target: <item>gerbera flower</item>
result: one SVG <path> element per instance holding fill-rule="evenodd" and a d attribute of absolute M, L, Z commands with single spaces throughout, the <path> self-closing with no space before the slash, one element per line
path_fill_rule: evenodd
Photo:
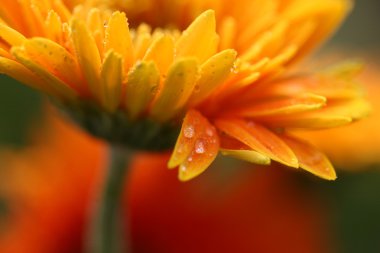
<path fill-rule="evenodd" d="M 5 0 L 2 4 L 0 16 L 0 71 L 47 94 L 85 128 L 93 134 L 104 138 L 115 144 L 122 144 L 135 149 L 166 149 L 174 146 L 175 138 L 179 133 L 169 164 L 170 169 L 179 167 L 179 178 L 187 181 L 204 171 L 216 157 L 218 152 L 261 164 L 268 164 L 273 160 L 291 167 L 304 169 L 325 179 L 336 179 L 335 171 L 326 157 L 311 145 L 290 135 L 292 128 L 313 129 L 339 126 L 360 118 L 367 113 L 368 107 L 353 81 L 324 73 L 315 74 L 290 72 L 289 68 L 334 31 L 351 7 L 349 0 L 289 1 L 242 1 L 233 5 L 226 1 L 125 1 L 125 11 L 131 12 L 130 25 L 124 12 L 118 11 L 117 0 L 115 5 L 96 8 L 92 2 L 76 7 L 72 14 L 60 0 L 32 1 Z M 113 13 L 111 7 L 117 8 Z"/>

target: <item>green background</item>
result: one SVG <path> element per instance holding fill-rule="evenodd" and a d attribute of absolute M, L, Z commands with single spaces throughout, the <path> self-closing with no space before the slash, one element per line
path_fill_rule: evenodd
<path fill-rule="evenodd" d="M 319 190 L 321 194 L 332 207 L 331 223 L 337 237 L 341 253 L 380 253 L 380 166 L 375 166 L 365 172 L 352 174 L 340 171 L 338 180 L 334 183 L 306 178 L 307 183 Z M 4 76 L 0 76 L 0 147 L 15 148 L 23 146 L 26 142 L 26 137 L 31 126 L 37 122 L 41 113 L 42 98 L 38 93 Z M 343 47 L 353 49 L 350 54 L 354 56 L 356 51 L 369 52 L 373 55 L 378 55 L 380 48 L 380 0 L 358 0 L 356 4 L 354 11 L 333 39 L 328 43 L 327 47 Z"/>

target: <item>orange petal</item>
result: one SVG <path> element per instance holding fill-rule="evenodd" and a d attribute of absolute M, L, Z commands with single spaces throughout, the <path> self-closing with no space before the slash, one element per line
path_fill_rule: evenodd
<path fill-rule="evenodd" d="M 207 10 L 198 16 L 188 28 L 183 32 L 181 36 L 178 40 L 176 44 L 177 58 L 188 57 L 195 57 L 202 63 L 214 54 L 216 53 L 219 40 L 219 38 L 216 32 L 216 27 L 215 12 L 212 10 Z"/>
<path fill-rule="evenodd" d="M 280 137 L 291 147 L 293 151 L 296 155 L 298 159 L 300 167 L 307 171 L 320 177 L 329 180 L 336 180 L 336 174 L 334 169 L 327 157 L 321 152 L 311 145 L 305 142 L 299 140 L 293 137 L 287 136 Z"/>
<path fill-rule="evenodd" d="M 330 128 L 345 125 L 351 122 L 362 118 L 368 115 L 371 110 L 369 103 L 364 99 L 349 99 L 333 101 L 325 107 L 319 110 L 307 112 L 291 115 L 287 115 L 279 116 L 271 118 L 261 118 L 260 121 L 263 121 L 268 125 L 275 127 L 302 128 L 312 128 L 317 129 Z"/>
<path fill-rule="evenodd" d="M 274 160 L 284 164 L 288 166 L 298 168 L 298 163 L 297 159 L 295 155 L 292 151 L 276 134 L 264 127 L 260 125 L 256 124 L 252 122 L 247 122 L 243 120 L 237 119 L 218 119 L 215 124 L 216 124 L 217 128 L 234 138 L 245 144 L 254 150 L 264 155 L 269 157 Z"/>
<path fill-rule="evenodd" d="M 154 102 L 151 110 L 151 114 L 154 119 L 162 121 L 168 120 L 174 116 L 184 107 L 192 93 L 197 79 L 198 78 L 199 68 L 198 64 L 195 58 L 183 58 L 172 65 L 170 69 L 167 77 L 164 82 L 163 86 L 160 92 L 158 93 L 156 101 Z"/>
<path fill-rule="evenodd" d="M 314 110 L 323 107 L 326 103 L 326 99 L 325 97 L 313 94 L 305 94 L 296 97 L 288 98 L 281 98 L 276 100 L 272 100 L 256 103 L 252 105 L 245 105 L 244 108 L 238 110 L 235 114 L 245 117 L 261 117 L 283 115 L 287 115 L 307 111 Z"/>
<path fill-rule="evenodd" d="M 330 75 L 322 74 L 311 76 L 310 75 L 304 76 L 291 77 L 283 80 L 272 83 L 270 85 L 262 86 L 262 90 L 253 90 L 246 98 L 252 99 L 258 96 L 262 97 L 269 96 L 291 96 L 298 95 L 304 93 L 311 93 L 326 97 L 328 99 L 340 99 L 353 98 L 357 97 L 363 93 L 360 87 L 357 83 L 344 79 L 340 79 Z"/>
<path fill-rule="evenodd" d="M 220 143 L 218 135 L 214 126 L 209 123 L 207 119 L 203 117 L 200 113 L 194 110 L 190 110 L 187 114 L 182 125 L 182 128 L 172 155 L 168 164 L 169 168 L 173 168 L 179 166 L 179 179 L 182 181 L 186 181 L 191 179 L 198 175 L 208 168 L 208 167 L 216 157 L 219 149 Z"/>

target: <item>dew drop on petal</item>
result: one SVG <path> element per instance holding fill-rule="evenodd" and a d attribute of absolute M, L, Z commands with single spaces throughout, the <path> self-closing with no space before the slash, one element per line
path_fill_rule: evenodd
<path fill-rule="evenodd" d="M 322 163 L 323 162 L 323 158 L 324 158 L 322 154 L 318 153 L 314 153 L 310 158 L 308 162 L 309 162 L 311 166 L 317 166 L 317 165 Z M 325 169 L 326 170 L 328 170 L 327 166 Z"/>
<path fill-rule="evenodd" d="M 177 150 L 178 153 L 182 153 L 184 149 L 184 145 L 182 144 L 180 144 Z"/>
<path fill-rule="evenodd" d="M 195 133 L 194 128 L 192 125 L 189 125 L 185 127 L 183 131 L 184 136 L 187 138 L 191 138 L 193 137 Z"/>
<path fill-rule="evenodd" d="M 256 125 L 255 122 L 251 121 L 248 121 L 247 124 L 249 127 L 254 127 Z"/>
<path fill-rule="evenodd" d="M 207 128 L 206 130 L 206 134 L 210 137 L 211 137 L 215 134 L 214 133 L 212 128 Z"/>
<path fill-rule="evenodd" d="M 195 152 L 198 154 L 203 154 L 205 151 L 205 146 L 203 141 L 201 140 L 197 140 L 195 146 Z"/>
<path fill-rule="evenodd" d="M 191 156 L 189 156 L 187 160 L 189 161 L 187 162 L 192 162 L 193 161 L 193 157 Z"/>
<path fill-rule="evenodd" d="M 232 73 L 237 74 L 238 72 L 236 63 L 235 62 L 230 70 Z"/>
<path fill-rule="evenodd" d="M 179 168 L 180 171 L 185 172 L 186 172 L 187 168 L 185 165 L 181 164 Z"/>

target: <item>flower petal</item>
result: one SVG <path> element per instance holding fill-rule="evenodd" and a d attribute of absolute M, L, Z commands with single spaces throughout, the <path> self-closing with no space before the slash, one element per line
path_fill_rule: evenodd
<path fill-rule="evenodd" d="M 68 52 L 65 48 L 54 42 L 48 39 L 42 38 L 34 38 L 26 41 L 23 45 L 29 57 L 37 63 L 41 65 L 54 75 L 75 89 L 84 92 L 85 87 L 83 87 L 83 80 L 79 71 L 79 67 L 73 55 Z"/>
<path fill-rule="evenodd" d="M 158 120 L 162 120 L 163 121 L 169 119 L 175 115 L 185 105 L 189 98 L 193 90 L 199 74 L 199 70 L 197 62 L 194 58 L 186 58 L 178 61 L 170 68 L 168 75 L 158 96 L 152 107 L 151 112 L 152 117 Z"/>
<path fill-rule="evenodd" d="M 327 157 L 321 152 L 311 145 L 307 143 L 290 136 L 280 136 L 292 149 L 296 155 L 298 159 L 300 167 L 307 171 L 320 177 L 329 180 L 336 180 L 336 174 L 334 169 Z"/>
<path fill-rule="evenodd" d="M 145 55 L 143 59 L 143 61 L 154 61 L 157 65 L 160 71 L 161 75 L 163 75 L 167 73 L 171 64 L 172 64 L 174 57 L 174 42 L 172 37 L 168 35 L 164 35 L 152 42 L 152 43 L 148 49 L 147 50 Z"/>
<path fill-rule="evenodd" d="M 0 39 L 2 39 L 10 45 L 13 46 L 20 46 L 23 44 L 26 39 L 24 36 L 15 30 L 6 25 L 7 24 L 0 23 Z"/>
<path fill-rule="evenodd" d="M 131 118 L 135 118 L 141 113 L 146 110 L 149 104 L 153 99 L 156 94 L 159 85 L 160 77 L 158 69 L 154 62 L 140 62 L 133 68 L 128 75 L 128 81 L 126 87 L 126 96 L 125 100 L 126 108 Z"/>
<path fill-rule="evenodd" d="M 292 151 L 278 136 L 271 131 L 260 125 L 252 122 L 247 122 L 243 120 L 237 119 L 218 119 L 215 123 L 218 129 L 219 129 L 227 134 L 231 137 L 236 139 L 258 152 L 288 166 L 298 168 L 298 163 L 297 159 L 295 155 Z"/>
<path fill-rule="evenodd" d="M 329 114 L 344 115 L 344 116 L 352 118 L 352 120 L 358 120 L 365 117 L 369 114 L 371 110 L 371 106 L 367 100 L 363 98 L 357 99 L 351 99 L 335 101 L 330 104 L 329 107 L 324 110 L 324 112 Z"/>
<path fill-rule="evenodd" d="M 49 87 L 47 87 L 45 83 L 41 80 L 28 69 L 24 66 L 16 61 L 7 58 L 1 57 L 0 58 L 0 73 L 8 75 L 18 81 L 31 87 L 42 91 L 47 93 L 48 94 L 52 95 L 54 94 L 53 90 Z"/>
<path fill-rule="evenodd" d="M 313 128 L 318 129 L 335 127 L 347 124 L 351 122 L 362 118 L 368 115 L 371 110 L 369 103 L 365 99 L 361 99 L 350 99 L 333 101 L 325 107 L 321 109 L 314 111 L 306 112 L 297 114 L 273 117 L 274 118 L 260 118 L 260 120 L 271 126 L 276 127 L 301 128 Z"/>
<path fill-rule="evenodd" d="M 95 41 L 93 37 L 90 33 L 86 25 L 81 21 L 77 19 L 73 19 L 71 25 L 72 30 L 71 34 L 75 50 L 79 64 L 83 72 L 89 86 L 90 90 L 94 96 L 99 100 L 101 91 L 100 82 L 101 58 Z"/>
<path fill-rule="evenodd" d="M 352 122 L 352 118 L 348 116 L 336 114 L 329 114 L 325 113 L 323 109 L 317 111 L 309 112 L 305 113 L 279 117 L 261 119 L 259 120 L 267 125 L 272 127 L 289 128 L 303 128 L 316 129 L 331 128 L 340 126 L 345 125 Z"/>
<path fill-rule="evenodd" d="M 236 51 L 231 49 L 227 49 L 213 56 L 209 59 L 202 65 L 200 70 L 201 76 L 199 80 L 197 81 L 196 86 L 198 90 L 192 94 L 189 103 L 192 105 L 196 105 L 210 95 L 214 89 L 224 81 L 229 75 L 234 65 L 237 53 Z"/>
<path fill-rule="evenodd" d="M 45 82 L 49 84 L 52 89 L 56 93 L 58 97 L 63 98 L 69 100 L 75 100 L 78 96 L 77 92 L 61 80 L 45 69 L 44 67 L 37 63 L 26 54 L 24 48 L 20 47 L 12 47 L 12 54 L 17 60 L 34 73 L 38 76 L 42 78 Z"/>
<path fill-rule="evenodd" d="M 292 96 L 307 93 L 311 93 L 326 97 L 328 100 L 333 99 L 343 99 L 356 98 L 363 93 L 358 84 L 354 82 L 345 79 L 337 78 L 333 76 L 325 74 L 315 74 L 317 75 L 298 76 L 287 78 L 265 86 L 266 87 L 261 86 L 260 89 L 252 89 L 251 93 L 247 95 L 247 100 L 251 100 L 260 95 L 261 97 L 278 96 Z"/>
<path fill-rule="evenodd" d="M 106 109 L 113 113 L 117 109 L 120 104 L 121 99 L 122 81 L 123 77 L 122 62 L 122 56 L 112 50 L 106 54 L 104 62 L 102 67 L 101 74 L 101 82 L 102 92 L 101 94 L 102 102 Z"/>
<path fill-rule="evenodd" d="M 129 69 L 132 65 L 134 61 L 133 49 L 132 42 L 127 19 L 125 13 L 117 12 L 113 13 L 109 20 L 105 33 L 105 52 L 112 49 L 123 57 L 124 61 L 125 69 Z"/>
<path fill-rule="evenodd" d="M 209 123 L 207 119 L 203 117 L 200 113 L 194 110 L 190 110 L 187 114 L 184 120 L 181 131 L 174 150 L 168 164 L 168 168 L 173 168 L 179 165 L 179 179 L 182 181 L 186 181 L 191 179 L 198 175 L 208 168 L 208 167 L 216 157 L 219 149 L 220 143 L 218 135 L 214 126 Z"/>
<path fill-rule="evenodd" d="M 308 111 L 318 109 L 322 107 L 326 104 L 326 99 L 325 97 L 313 94 L 302 94 L 304 95 L 287 98 L 281 98 L 276 100 L 272 100 L 261 102 L 257 102 L 251 105 L 240 106 L 244 108 L 235 111 L 232 113 L 245 117 L 265 117 L 269 116 L 271 117 L 281 115 L 286 115 Z"/>
<path fill-rule="evenodd" d="M 267 156 L 263 155 L 263 154 L 253 150 L 251 148 L 244 144 L 236 140 L 225 135 L 223 135 L 219 138 L 221 138 L 221 153 L 226 156 L 229 156 L 242 160 L 257 164 L 265 165 L 269 165 L 271 163 L 271 159 Z"/>
<path fill-rule="evenodd" d="M 197 17 L 189 27 L 182 33 L 181 37 L 177 40 L 176 46 L 177 58 L 183 57 L 196 56 L 201 63 L 211 56 L 216 53 L 218 44 L 219 38 L 216 32 L 216 27 L 215 12 L 212 10 L 207 10 Z"/>

